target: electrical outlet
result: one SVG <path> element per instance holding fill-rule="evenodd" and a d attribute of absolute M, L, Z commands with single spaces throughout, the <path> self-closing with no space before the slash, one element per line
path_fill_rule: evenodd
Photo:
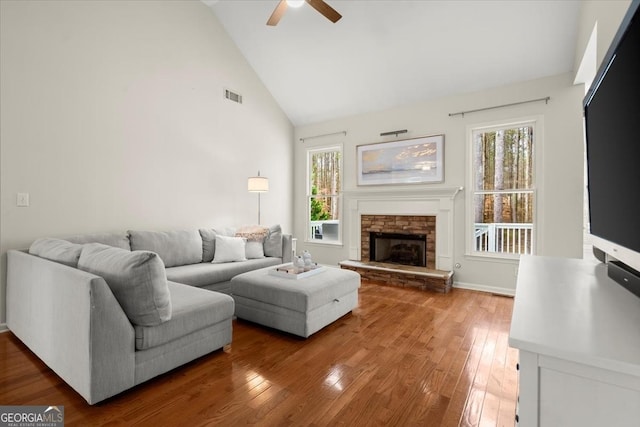
<path fill-rule="evenodd" d="M 29 205 L 29 193 L 18 193 L 17 196 L 17 206 L 20 207 L 28 207 Z"/>

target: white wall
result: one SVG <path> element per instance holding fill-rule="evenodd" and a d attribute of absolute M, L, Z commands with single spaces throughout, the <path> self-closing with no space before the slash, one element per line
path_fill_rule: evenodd
<path fill-rule="evenodd" d="M 37 237 L 133 229 L 155 230 L 255 223 L 257 219 L 257 195 L 247 193 L 247 177 L 260 172 L 270 178 L 270 192 L 262 196 L 262 224 L 282 223 L 285 232 L 292 232 L 292 125 L 239 52 L 209 8 L 198 1 L 36 1 L 16 2 L 0 1 L 0 114 L 1 194 L 0 250 L 2 254 L 0 296 L 0 323 L 5 321 L 6 250 L 25 247 Z M 242 106 L 223 99 L 224 87 L 244 95 Z M 31 207 L 16 207 L 17 192 L 30 193 Z"/>
<path fill-rule="evenodd" d="M 579 66 L 582 61 L 589 38 L 596 23 L 598 27 L 597 33 L 596 48 L 596 66 L 600 65 L 608 49 L 631 2 L 630 0 L 583 0 L 581 3 L 581 14 L 579 22 L 578 33 L 574 66 L 574 70 L 578 70 Z"/>
<path fill-rule="evenodd" d="M 466 186 L 466 128 L 475 124 L 505 121 L 517 118 L 541 116 L 544 122 L 543 142 L 538 179 L 538 254 L 581 258 L 582 250 L 583 156 L 581 99 L 583 95 L 582 87 L 572 85 L 573 74 L 566 74 L 502 87 L 490 90 L 445 98 L 394 109 L 295 128 L 295 139 L 294 226 L 296 237 L 304 236 L 306 148 L 341 143 L 344 147 L 344 164 L 343 189 L 347 194 L 343 206 L 348 206 L 348 193 L 361 190 L 356 185 L 355 151 L 357 145 L 390 140 L 379 136 L 381 132 L 403 129 L 410 131 L 401 138 L 445 134 L 445 183 L 410 186 L 377 187 L 379 191 L 401 191 L 416 195 L 427 194 L 430 188 Z M 461 264 L 461 268 L 455 270 L 456 285 L 513 294 L 517 262 L 489 260 L 465 255 L 465 192 L 459 194 L 455 202 L 454 261 Z M 335 264 L 349 257 L 349 241 L 340 247 L 298 241 L 298 250 L 308 249 L 320 262 Z M 542 102 L 492 110 L 453 117 L 449 117 L 449 113 L 475 109 L 545 97 L 552 97 L 548 105 Z M 324 134 L 347 130 L 347 136 L 340 135 L 311 139 L 301 143 L 298 138 Z M 343 224 L 350 223 L 345 211 Z M 349 230 L 344 231 L 345 240 L 349 235 Z"/>

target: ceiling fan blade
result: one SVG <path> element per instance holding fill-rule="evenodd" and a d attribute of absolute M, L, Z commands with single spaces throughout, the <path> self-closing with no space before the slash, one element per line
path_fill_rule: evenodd
<path fill-rule="evenodd" d="M 323 0 L 306 0 L 307 3 L 328 19 L 334 23 L 341 19 L 343 16 L 330 6 Z"/>
<path fill-rule="evenodd" d="M 286 0 L 281 0 L 274 10 L 272 14 L 267 22 L 267 25 L 272 26 L 273 26 L 277 25 L 287 8 L 287 4 Z"/>

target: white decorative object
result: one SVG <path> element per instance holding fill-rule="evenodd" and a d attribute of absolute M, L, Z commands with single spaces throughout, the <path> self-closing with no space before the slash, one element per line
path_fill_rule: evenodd
<path fill-rule="evenodd" d="M 305 250 L 303 253 L 302 257 L 304 264 L 304 270 L 307 271 L 311 269 L 313 265 L 313 263 L 311 255 L 308 251 Z"/>

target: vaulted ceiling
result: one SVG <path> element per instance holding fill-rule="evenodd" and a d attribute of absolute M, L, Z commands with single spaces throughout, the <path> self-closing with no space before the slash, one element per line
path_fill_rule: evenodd
<path fill-rule="evenodd" d="M 380 110 L 460 93 L 470 92 L 567 72 L 573 69 L 580 5 L 579 1 L 558 0 L 440 1 L 327 0 L 343 17 L 335 25 L 307 4 L 299 8 L 288 8 L 277 26 L 267 26 L 266 22 L 277 5 L 279 0 L 202 0 L 210 7 L 243 54 L 295 126 L 346 116 Z"/>

